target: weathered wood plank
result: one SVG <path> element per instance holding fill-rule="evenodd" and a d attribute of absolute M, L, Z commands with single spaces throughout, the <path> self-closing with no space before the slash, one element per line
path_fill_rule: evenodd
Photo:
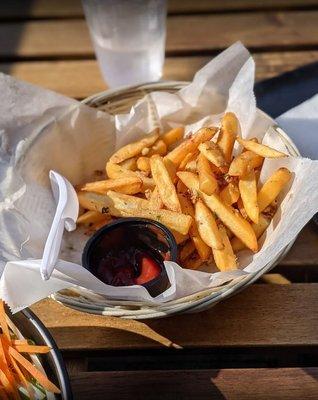
<path fill-rule="evenodd" d="M 236 10 L 279 9 L 286 9 L 313 7 L 318 6 L 317 0 L 265 0 L 261 1 L 249 0 L 224 0 L 221 2 L 217 0 L 199 0 L 195 1 L 191 0 L 168 0 L 168 12 L 173 13 L 218 12 Z M 45 0 L 12 0 L 0 2 L 0 18 L 60 18 L 79 17 L 83 16 L 83 12 L 80 1 L 76 0 L 55 0 L 54 2 Z"/>
<path fill-rule="evenodd" d="M 96 400 L 103 399 L 115 400 L 146 399 L 153 400 L 158 399 L 173 400 L 177 399 L 188 400 L 194 399 L 201 400 L 211 399 L 218 400 L 297 400 L 301 399 L 314 400 L 318 398 L 318 368 L 300 368 L 254 369 L 194 370 L 182 371 L 177 370 L 167 371 L 154 371 L 94 372 L 82 373 L 72 376 L 71 382 L 75 398 L 79 400 L 92 399 Z"/>
<path fill-rule="evenodd" d="M 33 306 L 33 310 L 51 331 L 60 348 L 64 350 L 97 349 L 122 349 L 149 348 L 177 345 L 184 347 L 253 346 L 260 345 L 265 346 L 288 345 L 318 345 L 318 284 L 273 285 L 254 285 L 248 288 L 243 292 L 219 304 L 207 311 L 197 314 L 181 315 L 159 320 L 149 320 L 144 322 L 91 315 L 75 311 L 48 300 L 44 300 Z"/>
<path fill-rule="evenodd" d="M 107 88 L 101 77 L 96 60 L 69 60 L 67 61 L 37 61 L 5 63 L 0 63 L 0 70 L 17 78 L 30 82 L 75 98 L 84 98 Z M 259 80 L 270 78 L 277 75 L 294 69 L 308 63 L 318 61 L 318 51 L 297 51 L 293 52 L 283 52 L 257 53 L 253 55 L 256 63 L 256 79 Z M 214 57 L 211 56 L 195 56 L 191 57 L 168 57 L 165 62 L 164 73 L 163 79 L 172 80 L 182 80 L 186 81 L 192 79 L 196 71 Z"/>
<path fill-rule="evenodd" d="M 169 17 L 167 23 L 167 42 L 166 47 L 168 54 L 188 54 L 194 52 L 213 52 L 226 47 L 239 39 L 249 47 L 258 49 L 274 47 L 282 48 L 308 46 L 318 46 L 318 11 L 290 11 L 286 12 L 245 13 L 241 14 L 234 13 L 217 15 L 209 14 L 173 16 Z M 85 21 L 80 19 L 72 20 L 46 20 L 26 22 L 4 23 L 0 24 L 0 57 L 85 57 L 94 55 Z"/>

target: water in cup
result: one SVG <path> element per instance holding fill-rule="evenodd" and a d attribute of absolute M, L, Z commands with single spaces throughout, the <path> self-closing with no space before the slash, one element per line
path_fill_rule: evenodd
<path fill-rule="evenodd" d="M 161 77 L 164 60 L 165 38 L 166 0 L 82 0 L 96 54 L 104 80 L 112 87 L 159 80 Z"/>

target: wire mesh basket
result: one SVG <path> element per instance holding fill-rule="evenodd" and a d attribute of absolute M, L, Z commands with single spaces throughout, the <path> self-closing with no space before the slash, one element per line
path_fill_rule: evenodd
<path fill-rule="evenodd" d="M 296 238 L 284 248 L 276 258 L 272 260 L 256 273 L 241 276 L 221 286 L 207 289 L 198 293 L 175 300 L 160 304 L 149 304 L 127 301 L 111 300 L 85 289 L 78 287 L 61 291 L 52 296 L 56 300 L 68 306 L 78 310 L 99 315 L 116 316 L 133 319 L 141 319 L 160 318 L 179 313 L 189 313 L 201 311 L 211 307 L 226 298 L 234 294 L 239 292 L 252 283 L 279 263 L 289 250 Z M 184 87 L 189 82 L 171 81 L 151 83 L 109 90 L 91 96 L 83 101 L 87 105 L 107 112 L 112 115 L 127 113 L 138 101 L 146 95 L 154 91 L 163 91 L 173 93 Z M 292 156 L 300 156 L 299 152 L 292 140 L 273 122 L 274 128 L 277 134 L 284 145 L 287 153 Z M 263 113 L 259 109 L 257 113 Z"/>

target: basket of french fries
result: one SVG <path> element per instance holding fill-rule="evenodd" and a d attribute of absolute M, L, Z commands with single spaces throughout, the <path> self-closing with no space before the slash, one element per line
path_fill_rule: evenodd
<path fill-rule="evenodd" d="M 253 92 L 254 63 L 246 49 L 238 42 L 198 72 L 192 82 L 158 82 L 103 92 L 86 99 L 82 104 L 58 109 L 62 112 L 47 123 L 42 123 L 40 133 L 19 152 L 24 155 L 15 164 L 15 174 L 22 179 L 15 182 L 20 204 L 10 215 L 10 223 L 19 227 L 4 244 L 14 243 L 18 259 L 7 264 L 0 283 L 0 291 L 8 304 L 19 309 L 49 295 L 66 305 L 85 312 L 139 319 L 156 318 L 178 313 L 203 310 L 242 290 L 276 265 L 289 250 L 300 230 L 317 211 L 318 191 L 316 180 L 311 178 L 318 172 L 317 162 L 302 158 L 292 141 L 271 118 L 256 108 Z M 125 220 L 141 222 L 150 221 L 163 231 L 167 229 L 176 247 L 173 259 L 170 251 L 165 250 L 160 261 L 162 269 L 143 254 L 141 265 L 130 267 L 140 255 L 120 248 L 124 268 L 111 270 L 103 264 L 112 263 L 113 251 L 109 246 L 100 269 L 95 273 L 85 267 L 83 259 L 88 244 L 95 243 L 99 234 L 123 225 Z M 80 208 L 75 231 L 65 232 L 58 262 L 52 276 L 44 285 L 39 274 L 40 259 L 56 207 L 48 179 L 49 172 L 53 168 L 73 185 Z M 147 291 L 147 283 L 158 278 L 164 269 L 166 284 L 161 293 L 154 295 Z M 19 296 L 9 288 L 13 280 L 21 289 L 28 279 L 34 290 Z M 153 232 L 143 231 L 143 236 L 149 241 L 153 240 Z M 126 231 L 126 242 L 131 241 L 132 231 Z M 26 189 L 19 191 L 21 181 L 25 183 Z M 27 262 L 19 261 L 26 254 Z"/>

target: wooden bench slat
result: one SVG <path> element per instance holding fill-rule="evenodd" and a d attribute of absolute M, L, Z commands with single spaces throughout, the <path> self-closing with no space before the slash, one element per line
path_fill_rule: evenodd
<path fill-rule="evenodd" d="M 265 346 L 288 345 L 318 345 L 318 284 L 272 285 L 253 285 L 237 295 L 202 313 L 180 315 L 158 320 L 149 320 L 145 322 L 91 315 L 72 310 L 50 300 L 44 300 L 36 304 L 32 308 L 52 333 L 60 348 L 64 350 L 97 349 L 121 349 L 148 348 L 177 345 L 185 347 L 251 346 L 256 345 Z"/>
<path fill-rule="evenodd" d="M 198 0 L 195 1 L 191 0 L 170 0 L 168 3 L 168 11 L 174 13 L 212 12 L 218 11 L 262 9 L 299 8 L 318 6 L 317 0 L 263 0 L 262 2 L 253 0 L 222 0 L 224 1 Z M 12 0 L 0 2 L 0 16 L 2 19 L 7 18 L 50 18 L 81 17 L 83 13 L 81 2 L 77 0 L 56 0 L 52 1 L 42 0 Z"/>
<path fill-rule="evenodd" d="M 315 400 L 318 396 L 318 368 L 284 368 L 270 369 L 265 368 L 255 369 L 249 369 L 193 370 L 181 371 L 177 370 L 167 371 L 150 371 L 98 372 L 79 373 L 71 377 L 71 382 L 75 398 L 79 400 L 93 399 L 129 400 L 133 398 L 154 400 L 158 399 L 173 400 L 177 399 L 188 400 L 194 399 L 201 400 L 209 399 L 220 400 L 294 400 L 304 399 Z"/>
<path fill-rule="evenodd" d="M 68 96 L 81 99 L 98 92 L 105 90 L 107 87 L 103 81 L 96 60 L 69 60 L 67 61 L 37 61 L 5 63 L 0 63 L 0 70 L 15 77 L 44 87 L 58 92 Z M 257 53 L 253 55 L 256 63 L 256 80 L 266 79 L 287 71 L 292 70 L 305 64 L 318 61 L 318 51 L 298 51 L 294 52 L 283 52 Z M 164 70 L 164 79 L 179 80 L 191 80 L 196 72 L 212 58 L 212 56 L 196 56 L 192 57 L 170 57 L 166 58 Z"/>
<path fill-rule="evenodd" d="M 238 14 L 234 13 L 217 15 L 210 14 L 202 15 L 186 15 L 169 17 L 167 23 L 167 41 L 166 48 L 169 54 L 185 54 L 190 52 L 215 51 L 226 47 L 239 39 L 247 46 L 260 49 L 273 47 L 318 46 L 318 11 L 290 11 L 284 12 L 249 13 Z M 92 56 L 93 52 L 85 20 L 45 20 L 16 23 L 4 23 L 0 25 L 0 57 L 83 57 Z"/>

